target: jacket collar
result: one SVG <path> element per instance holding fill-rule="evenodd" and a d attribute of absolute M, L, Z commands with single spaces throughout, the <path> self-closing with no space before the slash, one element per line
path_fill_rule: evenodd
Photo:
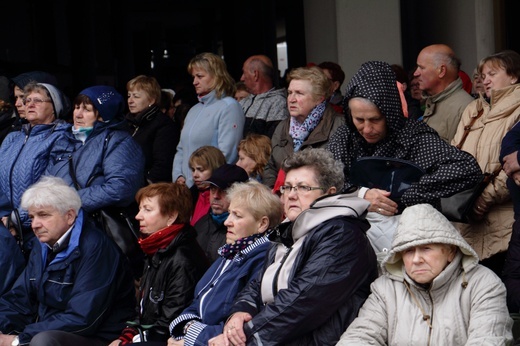
<path fill-rule="evenodd" d="M 307 234 L 316 227 L 326 221 L 341 216 L 351 217 L 364 220 L 368 208 L 371 203 L 361 198 L 357 197 L 357 192 L 347 194 L 342 194 L 326 195 L 319 198 L 313 203 L 309 209 L 303 211 L 296 219 L 293 223 L 287 221 L 278 226 L 271 239 L 274 240 L 277 238 L 286 245 L 290 245 Z M 367 223 L 365 231 L 369 228 Z"/>

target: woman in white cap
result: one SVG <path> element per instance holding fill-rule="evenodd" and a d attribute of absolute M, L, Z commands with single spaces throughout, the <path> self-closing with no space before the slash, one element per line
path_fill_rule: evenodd
<path fill-rule="evenodd" d="M 73 126 L 66 134 L 66 141 L 60 142 L 58 150 L 60 154 L 55 165 L 49 168 L 46 174 L 60 177 L 78 190 L 82 203 L 82 207 L 87 213 L 92 214 L 100 209 L 108 207 L 120 207 L 129 213 L 132 221 L 138 209 L 133 197 L 144 184 L 144 156 L 140 146 L 122 126 L 121 117 L 124 107 L 124 98 L 116 89 L 110 86 L 99 85 L 84 89 L 77 95 L 73 102 Z"/>
<path fill-rule="evenodd" d="M 10 202 L 11 208 L 18 210 L 22 225 L 19 236 L 24 244 L 24 249 L 28 252 L 32 247 L 29 241 L 35 237 L 30 227 L 30 221 L 26 212 L 20 209 L 21 196 L 28 187 L 37 181 L 56 157 L 55 143 L 64 138 L 64 134 L 71 126 L 59 118 L 65 113 L 62 93 L 52 84 L 29 82 L 24 89 L 24 100 L 26 112 L 25 116 L 28 123 L 23 125 L 21 130 L 10 133 L 1 144 L 0 151 L 0 192 L 6 195 Z"/>

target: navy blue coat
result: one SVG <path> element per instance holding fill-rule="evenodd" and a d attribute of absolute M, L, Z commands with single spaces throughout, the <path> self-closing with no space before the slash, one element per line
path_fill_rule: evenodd
<path fill-rule="evenodd" d="M 507 289 L 507 302 L 510 313 L 520 313 L 520 188 L 511 178 L 507 178 L 507 186 L 511 196 L 514 206 L 515 221 L 513 225 L 512 233 L 507 252 L 507 257 L 502 276 Z M 520 160 L 520 123 L 515 124 L 504 137 L 501 146 L 500 161 L 503 165 L 503 157 L 516 151 L 519 151 L 516 158 Z"/>
<path fill-rule="evenodd" d="M 66 141 L 59 141 L 57 151 L 61 153 L 56 160 L 56 164 L 49 168 L 46 174 L 63 178 L 69 185 L 74 187 L 69 168 L 69 161 L 71 157 L 77 181 L 82 189 L 78 190 L 82 203 L 82 208 L 89 213 L 106 206 L 113 206 L 124 207 L 133 202 L 137 191 L 144 185 L 144 156 L 138 143 L 125 131 L 120 129 L 120 124 L 108 124 L 101 122 L 96 122 L 92 132 L 87 138 L 84 144 L 75 138 L 71 130 L 66 133 Z"/>
<path fill-rule="evenodd" d="M 25 262 L 23 254 L 15 239 L 1 221 L 0 224 L 0 296 L 8 290 L 25 267 Z M 0 193 L 0 218 L 9 215 L 10 211 L 9 202 L 5 196 Z"/>
<path fill-rule="evenodd" d="M 265 236 L 255 243 L 253 248 L 248 252 L 243 251 L 242 256 L 236 256 L 232 261 L 219 257 L 210 267 L 195 287 L 195 296 L 193 302 L 172 323 L 170 327 L 173 331 L 173 336 L 182 336 L 185 323 L 190 320 L 198 320 L 199 322 L 192 325 L 184 339 L 184 346 L 199 345 L 208 345 L 208 340 L 222 333 L 224 325 L 234 300 L 238 293 L 252 280 L 257 276 L 265 261 L 265 256 L 270 245 Z"/>
<path fill-rule="evenodd" d="M 50 330 L 59 330 L 90 337 L 96 337 L 109 341 L 116 339 L 128 320 L 134 319 L 135 313 L 135 289 L 132 275 L 126 258 L 114 242 L 101 231 L 95 228 L 89 222 L 84 222 L 83 211 L 80 210 L 72 230 L 68 246 L 56 256 L 49 265 L 45 266 L 48 249 L 48 245 L 41 243 L 35 246 L 31 252 L 27 266 L 9 291 L 0 298 L 0 331 L 4 333 L 19 332 L 20 344 L 28 343 L 38 332 Z"/>

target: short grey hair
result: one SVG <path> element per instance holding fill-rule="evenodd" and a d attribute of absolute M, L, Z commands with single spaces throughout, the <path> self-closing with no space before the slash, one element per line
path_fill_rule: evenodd
<path fill-rule="evenodd" d="M 72 208 L 77 214 L 82 205 L 80 197 L 78 193 L 74 188 L 69 186 L 63 179 L 51 176 L 43 176 L 38 182 L 32 185 L 23 193 L 21 201 L 21 207 L 26 210 L 32 207 L 53 207 L 62 214 L 66 213 Z"/>
<path fill-rule="evenodd" d="M 337 191 L 342 191 L 344 184 L 344 176 L 343 169 L 344 165 L 340 162 L 335 160 L 331 152 L 322 148 L 306 148 L 306 149 L 296 152 L 282 163 L 282 168 L 285 173 L 301 167 L 307 167 L 314 170 L 319 185 L 326 190 L 332 187 L 335 187 Z"/>

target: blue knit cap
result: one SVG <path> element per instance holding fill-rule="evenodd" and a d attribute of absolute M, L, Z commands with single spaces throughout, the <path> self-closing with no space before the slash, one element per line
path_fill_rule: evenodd
<path fill-rule="evenodd" d="M 116 89 L 110 86 L 99 85 L 83 89 L 79 94 L 87 96 L 91 100 L 95 107 L 98 111 L 104 122 L 108 122 L 115 118 L 118 115 L 123 112 L 124 106 L 124 100 L 122 95 L 118 93 Z"/>

